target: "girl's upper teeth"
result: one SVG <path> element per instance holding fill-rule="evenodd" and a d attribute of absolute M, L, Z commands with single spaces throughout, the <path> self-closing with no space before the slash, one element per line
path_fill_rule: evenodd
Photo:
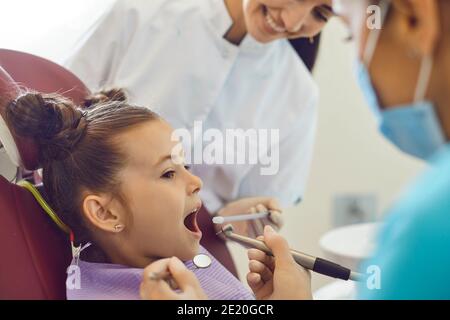
<path fill-rule="evenodd" d="M 266 19 L 268 23 L 273 30 L 277 32 L 282 33 L 286 32 L 286 29 L 278 25 L 273 19 L 270 15 L 270 14 L 267 13 L 266 15 Z"/>

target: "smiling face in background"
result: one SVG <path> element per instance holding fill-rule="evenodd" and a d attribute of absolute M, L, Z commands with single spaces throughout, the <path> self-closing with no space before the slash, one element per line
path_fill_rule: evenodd
<path fill-rule="evenodd" d="M 320 32 L 327 22 L 333 15 L 331 7 L 332 0 L 244 0 L 244 13 L 247 29 L 251 36 L 260 42 L 266 43 L 278 39 L 287 38 L 291 39 L 303 37 L 314 37 Z"/>
<path fill-rule="evenodd" d="M 183 164 L 175 164 L 171 157 L 172 150 L 177 143 L 170 140 L 173 130 L 164 120 L 156 120 L 137 126 L 118 136 L 118 140 L 122 153 L 127 156 L 125 167 L 120 171 L 118 179 L 121 185 L 121 191 L 126 205 L 114 208 L 125 211 L 117 215 L 123 217 L 124 229 L 114 241 L 115 249 L 123 261 L 113 261 L 125 264 L 145 267 L 149 262 L 155 259 L 175 256 L 183 260 L 190 260 L 198 253 L 200 240 L 202 235 L 196 222 L 197 214 L 201 206 L 201 201 L 198 194 L 202 186 L 201 179 L 191 174 Z"/>

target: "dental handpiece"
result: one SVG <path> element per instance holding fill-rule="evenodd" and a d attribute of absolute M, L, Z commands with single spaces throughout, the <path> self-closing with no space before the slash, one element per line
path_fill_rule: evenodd
<path fill-rule="evenodd" d="M 246 221 L 257 220 L 267 218 L 280 227 L 283 225 L 283 221 L 282 217 L 280 213 L 276 211 L 266 211 L 268 212 L 264 212 L 248 214 L 238 215 L 226 217 L 218 216 L 214 217 L 212 221 L 213 221 L 214 224 L 224 224 L 233 222 Z"/>
<path fill-rule="evenodd" d="M 316 257 L 291 249 L 290 251 L 294 259 L 298 264 L 307 269 L 326 276 L 343 280 L 362 281 L 366 278 L 362 274 L 353 271 L 340 265 L 324 259 Z M 248 248 L 254 248 L 264 252 L 268 255 L 273 256 L 272 252 L 263 241 L 258 240 L 236 234 L 234 232 L 233 225 L 227 225 L 222 230 L 223 233 L 228 239 L 238 243 Z"/>

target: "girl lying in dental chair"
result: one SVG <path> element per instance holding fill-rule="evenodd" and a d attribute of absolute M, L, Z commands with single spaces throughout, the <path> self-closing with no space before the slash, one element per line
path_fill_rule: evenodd
<path fill-rule="evenodd" d="M 76 244 L 93 244 L 83 250 L 73 251 L 74 258 L 68 270 L 67 299 L 138 299 L 144 268 L 158 259 L 172 257 L 175 265 L 183 261 L 188 268 L 194 272 L 209 299 L 253 299 L 253 295 L 199 244 L 202 234 L 197 225 L 197 213 L 202 205 L 198 193 L 202 186 L 201 180 L 189 172 L 189 168 L 184 165 L 182 153 L 175 160 L 171 153 L 177 143 L 171 139 L 173 130 L 168 123 L 147 108 L 129 105 L 122 90 L 113 90 L 98 94 L 86 101 L 82 109 L 60 96 L 31 93 L 24 94 L 8 105 L 6 114 L 8 123 L 18 136 L 34 137 L 39 145 L 43 174 L 44 187 L 52 207 L 70 228 Z M 275 200 L 268 198 L 257 198 L 238 201 L 233 204 L 235 210 L 242 212 L 244 205 L 247 212 L 264 209 L 280 211 Z M 208 269 L 197 269 L 191 260 L 200 253 L 210 256 L 212 261 Z"/>

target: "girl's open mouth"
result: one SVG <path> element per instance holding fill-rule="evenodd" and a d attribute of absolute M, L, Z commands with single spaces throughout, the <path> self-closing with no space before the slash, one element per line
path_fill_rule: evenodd
<path fill-rule="evenodd" d="M 197 220 L 198 213 L 200 209 L 198 208 L 194 210 L 189 214 L 188 214 L 184 220 L 184 224 L 187 229 L 192 233 L 201 238 L 202 234 L 202 233 L 198 225 Z"/>

